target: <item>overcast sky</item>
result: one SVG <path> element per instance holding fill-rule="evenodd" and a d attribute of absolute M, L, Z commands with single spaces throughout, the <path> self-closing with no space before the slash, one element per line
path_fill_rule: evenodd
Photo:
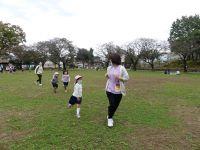
<path fill-rule="evenodd" d="M 103 43 L 112 41 L 116 44 L 122 44 L 140 37 L 152 38 L 160 40 L 167 40 L 172 22 L 184 15 L 191 15 L 200 14 L 200 0 L 0 0 L 0 21 L 7 22 L 13 24 L 20 25 L 26 34 L 27 44 L 31 44 L 40 41 L 48 40 L 57 37 L 64 37 L 72 41 L 77 46 L 83 48 L 94 48 Z"/>

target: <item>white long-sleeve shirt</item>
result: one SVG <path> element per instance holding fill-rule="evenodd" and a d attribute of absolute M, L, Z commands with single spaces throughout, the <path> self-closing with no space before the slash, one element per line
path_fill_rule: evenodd
<path fill-rule="evenodd" d="M 35 74 L 42 74 L 43 72 L 43 67 L 39 65 L 35 68 Z"/>
<path fill-rule="evenodd" d="M 74 86 L 74 91 L 72 95 L 76 97 L 82 97 L 82 84 L 76 83 Z"/>

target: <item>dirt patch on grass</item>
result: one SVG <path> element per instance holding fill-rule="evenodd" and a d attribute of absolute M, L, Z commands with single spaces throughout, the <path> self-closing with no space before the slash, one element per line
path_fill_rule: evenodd
<path fill-rule="evenodd" d="M 127 84 L 127 95 L 130 95 L 131 99 L 133 97 L 137 97 L 145 99 L 155 98 L 153 97 L 155 96 L 151 94 L 153 93 L 159 89 L 161 89 L 164 85 L 167 81 L 168 83 L 167 79 L 163 78 L 142 77 L 140 78 L 136 78 L 130 79 L 128 83 Z"/>
<path fill-rule="evenodd" d="M 170 78 L 162 77 L 141 77 L 139 78 L 130 78 L 129 82 L 128 80 L 127 86 L 131 89 L 134 89 L 138 87 L 147 89 L 151 89 L 151 87 L 159 87 L 157 86 L 162 85 L 166 83 L 190 83 L 195 82 L 193 83 L 197 82 L 191 79 L 186 77 L 173 77 L 175 78 L 169 77 Z"/>
<path fill-rule="evenodd" d="M 30 130 L 20 131 L 14 131 L 10 133 L 1 133 L 0 136 L 1 141 L 6 141 L 6 142 L 10 141 L 14 141 L 24 137 L 28 135 L 34 131 L 34 129 L 28 129 Z"/>
<path fill-rule="evenodd" d="M 0 150 L 8 150 L 8 145 L 1 143 L 0 144 Z"/>
<path fill-rule="evenodd" d="M 5 111 L 0 113 L 0 133 L 0 139 L 2 143 L 0 145 L 0 149 L 2 145 L 2 147 L 6 147 L 6 145 L 5 144 L 11 141 L 14 141 L 24 137 L 31 133 L 35 129 L 24 129 L 23 125 L 26 124 L 30 124 L 30 123 L 33 119 L 33 112 L 29 111 L 24 111 L 24 112 L 13 110 L 9 110 L 11 111 Z M 17 125 L 15 124 L 17 121 Z"/>
<path fill-rule="evenodd" d="M 180 118 L 181 119 L 183 123 L 182 127 L 185 133 L 185 138 L 191 143 L 193 148 L 196 149 L 200 149 L 200 109 L 199 107 L 183 106 L 179 105 L 175 107 L 173 113 L 172 111 L 172 115 L 173 115 Z"/>
<path fill-rule="evenodd" d="M 179 76 L 181 77 L 147 77 L 143 76 L 135 78 L 130 78 L 130 79 L 127 84 L 127 93 L 128 97 L 134 98 L 133 97 L 150 101 L 148 102 L 156 101 L 159 103 L 165 103 L 165 100 L 170 101 L 172 100 L 172 96 L 170 95 L 170 91 L 167 90 L 171 87 L 172 93 L 172 94 L 176 94 L 177 91 L 178 93 L 179 94 L 180 94 L 179 89 L 183 92 L 188 90 L 192 90 L 192 86 L 188 86 L 190 85 L 194 85 L 195 89 L 199 87 L 196 81 L 191 78 L 183 77 Z M 183 87 L 184 87 L 182 90 L 180 89 Z M 181 97 L 181 95 L 180 95 L 177 96 Z M 175 99 L 174 102 L 176 102 Z M 172 88 L 174 87 L 175 89 Z M 164 101 L 160 101 L 163 100 L 164 100 Z"/>
<path fill-rule="evenodd" d="M 176 149 L 187 150 L 191 149 L 191 144 L 183 137 L 174 132 L 175 131 L 164 129 L 156 129 L 154 128 L 144 127 L 142 128 L 137 128 L 133 133 L 128 135 L 127 138 L 130 144 L 129 146 L 133 149 L 143 149 L 147 150 L 152 149 L 161 150 L 172 149 Z"/>
<path fill-rule="evenodd" d="M 174 106 L 174 108 L 170 113 L 170 115 L 172 115 L 180 119 L 180 124 L 178 124 L 169 129 L 159 128 L 141 127 L 135 126 L 128 124 L 124 124 L 124 125 L 132 128 L 135 129 L 131 134 L 126 135 L 126 139 L 128 140 L 129 146 L 133 149 L 146 149 L 144 150 L 153 149 L 160 150 L 173 149 L 188 150 L 195 149 L 200 149 L 200 115 L 200 111 L 199 107 L 189 107 L 183 106 L 179 105 L 181 106 Z"/>

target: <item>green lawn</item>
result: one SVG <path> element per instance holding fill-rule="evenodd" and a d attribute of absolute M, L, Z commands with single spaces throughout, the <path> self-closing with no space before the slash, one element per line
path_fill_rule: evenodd
<path fill-rule="evenodd" d="M 65 93 L 61 81 L 59 85 L 58 93 L 54 94 L 50 82 L 53 72 L 47 70 L 43 76 L 43 86 L 39 87 L 34 84 L 36 77 L 33 72 L 19 72 L 12 74 L 5 73 L 0 75 L 0 149 L 22 149 L 26 150 L 31 149 L 109 149 L 165 149 L 200 149 L 200 74 L 187 73 L 179 76 L 165 75 L 161 72 L 149 72 L 145 71 L 129 72 L 130 79 L 127 85 L 127 96 L 123 98 L 114 118 L 116 125 L 112 128 L 108 128 L 106 120 L 108 102 L 104 92 L 105 82 L 106 82 L 104 77 L 105 71 L 79 70 L 70 70 L 71 80 L 69 87 L 68 93 Z M 84 76 L 83 81 L 83 101 L 81 111 L 81 118 L 77 119 L 75 115 L 76 107 L 67 110 L 66 105 L 73 89 L 73 79 L 75 74 L 80 74 Z"/>

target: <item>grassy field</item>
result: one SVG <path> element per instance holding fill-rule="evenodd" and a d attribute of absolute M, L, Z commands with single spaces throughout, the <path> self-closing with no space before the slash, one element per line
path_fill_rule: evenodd
<path fill-rule="evenodd" d="M 83 101 L 81 111 L 81 118 L 77 119 L 75 115 L 76 107 L 69 109 L 66 108 L 66 104 L 72 93 L 73 87 L 73 81 L 70 83 L 68 93 L 65 93 L 60 81 L 59 86 L 58 93 L 54 94 L 50 82 L 53 72 L 47 70 L 43 76 L 43 86 L 41 87 L 35 85 L 36 76 L 31 72 L 18 72 L 14 74 L 5 73 L 0 75 L 0 149 L 22 149 L 26 150 L 33 149 L 110 149 L 145 149 L 143 150 L 151 149 L 162 150 L 173 149 L 187 150 L 194 149 L 200 149 L 200 74 L 182 74 L 179 76 L 165 75 L 161 72 L 148 72 L 144 71 L 134 72 L 129 72 L 130 79 L 127 85 L 127 96 L 123 98 L 114 118 L 116 125 L 112 128 L 108 128 L 106 120 L 108 100 L 105 95 L 104 89 L 106 81 L 104 77 L 105 71 L 77 70 L 71 70 L 70 73 L 72 79 L 76 73 L 84 76 L 83 83 Z"/>

